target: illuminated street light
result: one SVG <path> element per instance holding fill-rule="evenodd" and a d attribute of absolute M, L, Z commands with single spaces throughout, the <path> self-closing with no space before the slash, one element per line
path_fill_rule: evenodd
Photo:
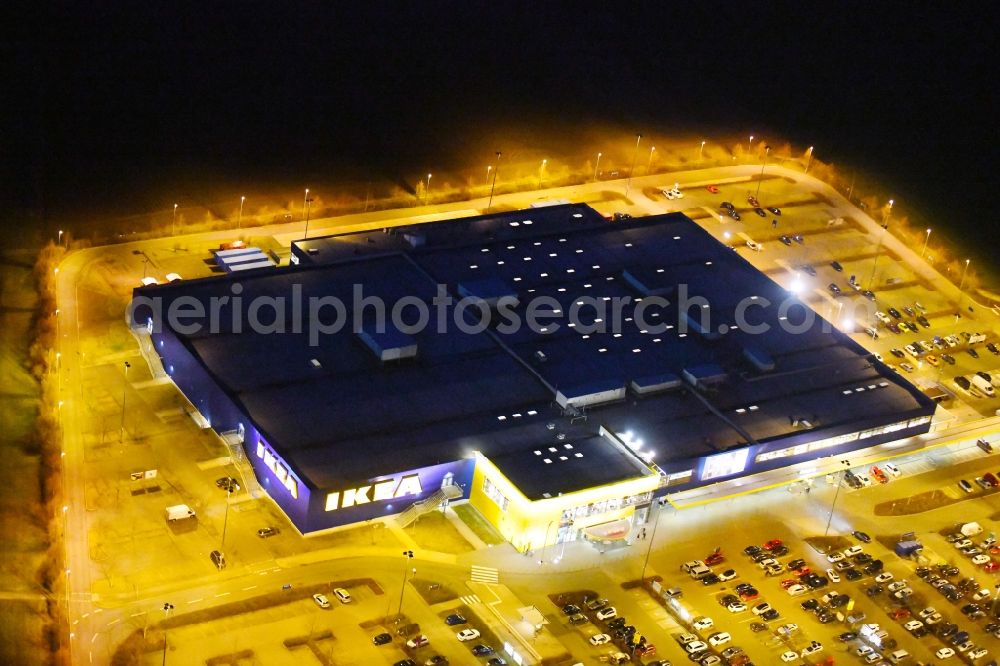
<path fill-rule="evenodd" d="M 164 623 L 168 619 L 170 611 L 174 609 L 174 605 L 168 602 L 163 604 L 162 609 L 165 614 Z M 166 627 L 164 624 L 164 644 L 162 660 L 161 664 L 165 664 L 166 653 L 167 649 Z"/>
<path fill-rule="evenodd" d="M 58 233 L 57 244 L 62 246 L 62 242 L 63 230 L 59 230 Z"/>
<path fill-rule="evenodd" d="M 243 211 L 244 205 L 246 198 L 245 196 L 241 196 L 241 201 L 239 210 L 238 221 L 238 230 L 241 229 L 241 222 Z"/>
<path fill-rule="evenodd" d="M 704 148 L 706 144 L 706 141 L 702 140 L 700 145 L 699 154 L 699 160 L 703 160 L 703 154 Z"/>
<path fill-rule="evenodd" d="M 173 236 L 175 233 L 176 216 L 178 205 L 176 202 L 173 206 L 173 213 L 172 220 L 171 235 Z"/>
<path fill-rule="evenodd" d="M 651 165 L 654 154 L 656 149 L 654 145 L 650 149 L 647 165 L 647 170 L 646 172 L 648 176 L 651 172 Z"/>
<path fill-rule="evenodd" d="M 594 181 L 597 181 L 599 172 L 599 166 L 602 155 L 602 152 L 598 152 L 597 157 L 594 174 Z"/>
<path fill-rule="evenodd" d="M 309 188 L 305 188 L 303 203 L 303 217 L 305 217 L 305 213 L 307 205 L 307 201 L 308 197 L 310 191 Z"/>
<path fill-rule="evenodd" d="M 307 198 L 305 201 L 305 230 L 303 240 L 307 239 L 308 235 L 308 229 L 310 216 L 311 206 L 312 201 L 313 203 L 313 198 Z M 308 192 L 308 189 L 305 191 Z"/>
<path fill-rule="evenodd" d="M 637 138 L 633 153 L 633 156 L 626 185 L 624 196 L 627 199 L 634 170 L 639 144 L 641 140 L 641 134 L 636 134 Z"/>
<path fill-rule="evenodd" d="M 129 362 L 125 360 L 124 365 L 124 370 L 123 393 L 121 418 L 120 429 L 120 442 L 123 442 L 124 434 L 124 427 L 126 405 L 126 401 L 128 380 L 128 372 L 131 366 Z"/>
<path fill-rule="evenodd" d="M 490 195 L 488 205 L 486 211 L 488 214 L 491 208 L 499 167 L 499 163 L 502 153 L 501 151 L 497 151 L 495 155 L 497 159 L 497 164 L 493 171 L 493 178 L 490 191 Z"/>
<path fill-rule="evenodd" d="M 492 165 L 488 165 L 486 171 L 486 180 L 485 182 L 488 186 L 490 179 L 490 173 L 493 169 Z"/>
<path fill-rule="evenodd" d="M 850 466 L 850 460 L 841 460 L 839 463 L 845 467 L 842 472 L 840 481 L 838 482 L 832 502 L 824 534 L 824 537 L 828 535 L 840 489 L 847 472 Z"/>
<path fill-rule="evenodd" d="M 929 239 L 930 233 L 931 235 L 932 229 L 927 227 L 926 231 L 925 242 L 924 242 L 920 256 L 922 258 L 924 257 Z"/>
<path fill-rule="evenodd" d="M 640 582 L 644 580 L 646 570 L 649 560 L 651 552 L 655 539 L 657 526 L 659 521 L 659 509 L 657 508 L 656 515 L 653 519 L 653 524 L 646 555 L 644 561 L 640 577 Z M 653 513 L 653 507 L 659 507 L 659 502 L 653 502 L 650 506 L 649 513 Z"/>
<path fill-rule="evenodd" d="M 888 203 L 888 208 L 884 215 L 883 220 L 883 226 L 884 228 L 888 226 L 888 221 L 891 214 L 894 203 L 894 199 L 890 199 Z"/>
<path fill-rule="evenodd" d="M 406 558 L 407 563 L 403 571 L 403 579 L 401 588 L 396 620 L 397 624 L 399 622 L 399 618 L 401 614 L 401 610 L 407 575 L 410 569 L 409 562 L 413 559 L 414 555 L 413 550 L 402 551 L 402 555 Z M 414 575 L 416 573 L 416 569 L 412 569 Z"/>
<path fill-rule="evenodd" d="M 888 223 L 892 208 L 894 204 L 894 200 L 890 199 L 888 203 L 888 209 L 883 217 L 882 232 L 879 238 L 879 242 L 876 251 L 871 277 L 867 289 L 872 290 L 873 283 L 876 271 L 877 264 L 880 257 L 880 251 L 888 225 Z"/>
<path fill-rule="evenodd" d="M 755 198 L 759 196 L 760 187 L 763 179 L 764 172 L 769 154 L 770 146 L 766 144 L 765 149 L 765 154 L 758 182 Z"/>
<path fill-rule="evenodd" d="M 432 173 L 428 173 L 426 178 L 425 197 L 425 205 L 429 200 L 430 186 L 430 182 L 432 177 Z"/>
<path fill-rule="evenodd" d="M 810 146 L 807 152 L 807 161 L 805 171 L 807 174 L 810 167 L 814 148 Z"/>
<path fill-rule="evenodd" d="M 749 137 L 748 150 L 748 154 L 751 153 L 752 149 L 752 143 L 754 139 L 754 135 L 750 135 Z"/>
<path fill-rule="evenodd" d="M 538 189 L 541 189 L 543 180 L 544 171 L 547 163 L 547 159 L 543 159 L 540 165 L 539 172 L 539 180 Z"/>
<path fill-rule="evenodd" d="M 959 311 L 961 308 L 962 302 L 964 298 L 964 293 L 963 289 L 966 276 L 969 265 L 971 260 L 966 258 L 965 262 L 965 266 L 963 270 L 962 276 L 959 287 Z"/>

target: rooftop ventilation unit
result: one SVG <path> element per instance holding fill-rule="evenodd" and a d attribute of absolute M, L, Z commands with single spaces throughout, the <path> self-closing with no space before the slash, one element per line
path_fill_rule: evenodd
<path fill-rule="evenodd" d="M 391 361 L 415 357 L 417 353 L 417 343 L 413 338 L 397 329 L 390 323 L 385 323 L 385 331 L 381 331 L 373 324 L 365 324 L 357 334 L 359 338 L 372 353 L 382 362 Z"/>
<path fill-rule="evenodd" d="M 622 380 L 605 380 L 592 382 L 571 387 L 565 387 L 559 390 L 556 395 L 557 404 L 564 408 L 569 406 L 576 407 L 596 405 L 624 399 L 626 388 Z"/>

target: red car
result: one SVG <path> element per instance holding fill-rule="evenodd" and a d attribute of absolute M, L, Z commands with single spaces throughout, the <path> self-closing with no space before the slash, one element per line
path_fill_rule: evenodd
<path fill-rule="evenodd" d="M 983 570 L 987 572 L 995 572 L 1000 570 L 1000 562 L 993 560 L 983 566 Z"/>
<path fill-rule="evenodd" d="M 872 475 L 879 483 L 884 484 L 888 482 L 888 478 L 884 472 L 877 466 L 873 466 L 869 469 Z"/>
<path fill-rule="evenodd" d="M 755 588 L 751 588 L 744 591 L 740 592 L 738 596 L 744 601 L 749 601 L 758 598 L 759 592 Z"/>
<path fill-rule="evenodd" d="M 988 472 L 983 475 L 984 481 L 992 488 L 1000 485 L 1000 481 L 992 472 Z"/>
<path fill-rule="evenodd" d="M 799 584 L 799 581 L 792 579 L 783 579 L 780 584 L 783 589 L 787 589 L 793 585 Z"/>
<path fill-rule="evenodd" d="M 710 184 L 706 186 L 706 188 L 710 193 L 717 194 L 719 191 L 718 185 Z"/>
<path fill-rule="evenodd" d="M 811 569 L 804 566 L 794 572 L 799 578 L 811 573 Z"/>
<path fill-rule="evenodd" d="M 706 565 L 710 566 L 714 566 L 723 562 L 725 558 L 719 551 L 715 551 L 706 557 L 704 561 Z"/>
<path fill-rule="evenodd" d="M 783 542 L 779 539 L 772 539 L 763 544 L 763 548 L 768 551 L 772 550 L 777 547 L 783 545 Z"/>

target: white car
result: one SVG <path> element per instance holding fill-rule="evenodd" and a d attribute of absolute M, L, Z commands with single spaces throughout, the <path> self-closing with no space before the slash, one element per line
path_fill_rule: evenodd
<path fill-rule="evenodd" d="M 597 646 L 605 644 L 611 642 L 611 637 L 607 634 L 601 633 L 590 637 L 589 641 L 592 645 Z"/>
<path fill-rule="evenodd" d="M 676 198 L 674 193 L 672 190 L 665 189 L 661 190 L 661 192 L 668 200 L 672 200 Z"/>
<path fill-rule="evenodd" d="M 693 628 L 697 630 L 705 630 L 710 628 L 715 625 L 711 617 L 700 617 L 692 623 Z"/>
<path fill-rule="evenodd" d="M 990 557 L 984 554 L 980 554 L 974 556 L 971 561 L 975 565 L 983 565 L 991 561 Z"/>
<path fill-rule="evenodd" d="M 717 647 L 725 644 L 731 642 L 731 635 L 727 632 L 717 632 L 708 637 L 708 641 L 713 647 Z"/>
<path fill-rule="evenodd" d="M 686 645 L 690 643 L 698 640 L 698 636 L 690 633 L 683 633 L 675 637 L 681 645 Z"/>
<path fill-rule="evenodd" d="M 798 625 L 794 623 L 788 623 L 777 627 L 776 633 L 782 636 L 790 636 L 798 631 L 799 629 Z"/>
<path fill-rule="evenodd" d="M 346 604 L 351 603 L 352 597 L 346 589 L 342 588 L 334 588 L 334 594 L 341 603 Z"/>
<path fill-rule="evenodd" d="M 859 545 L 855 545 L 848 548 L 843 551 L 844 557 L 853 557 L 862 553 L 863 551 L 863 547 Z"/>
<path fill-rule="evenodd" d="M 980 647 L 973 650 L 968 653 L 967 657 L 970 661 L 974 661 L 981 658 L 988 656 L 988 650 Z"/>
<path fill-rule="evenodd" d="M 920 611 L 919 611 L 918 615 L 921 619 L 925 619 L 932 616 L 936 614 L 937 612 L 936 608 L 932 607 L 927 607 Z"/>
<path fill-rule="evenodd" d="M 991 593 L 989 589 L 983 588 L 978 591 L 973 595 L 972 599 L 976 602 L 981 601 L 990 597 Z"/>
<path fill-rule="evenodd" d="M 737 578 L 738 574 L 733 569 L 729 569 L 718 574 L 719 581 L 724 582 Z"/>
<path fill-rule="evenodd" d="M 617 612 L 616 607 L 610 606 L 604 608 L 597 612 L 596 616 L 598 620 L 603 621 L 617 617 Z"/>
<path fill-rule="evenodd" d="M 322 608 L 330 608 L 331 605 L 328 599 L 324 594 L 316 594 L 312 595 L 312 598 L 317 605 Z"/>
<path fill-rule="evenodd" d="M 753 606 L 752 610 L 753 614 L 760 616 L 768 611 L 772 608 L 769 603 L 763 602 Z"/>
<path fill-rule="evenodd" d="M 827 556 L 827 560 L 832 563 L 836 563 L 845 559 L 845 557 L 842 553 L 838 552 L 834 552 Z"/>
<path fill-rule="evenodd" d="M 823 645 L 818 641 L 814 640 L 802 650 L 800 654 L 804 658 L 810 655 L 815 654 L 823 650 Z"/>
<path fill-rule="evenodd" d="M 833 569 L 827 569 L 826 574 L 829 579 L 833 583 L 837 583 L 841 582 L 841 578 L 838 572 Z"/>
<path fill-rule="evenodd" d="M 799 660 L 800 658 L 797 652 L 791 651 L 786 651 L 780 655 L 781 660 L 786 663 L 794 662 Z"/>
<path fill-rule="evenodd" d="M 924 626 L 923 623 L 917 620 L 910 620 L 903 625 L 905 630 L 912 632 L 917 630 Z"/>
<path fill-rule="evenodd" d="M 464 642 L 474 640 L 480 637 L 480 633 L 478 630 L 471 628 L 467 628 L 460 631 L 456 634 L 458 640 Z"/>
<path fill-rule="evenodd" d="M 899 580 L 893 582 L 888 585 L 888 591 L 894 592 L 903 588 L 907 587 L 907 581 L 903 580 Z"/>
<path fill-rule="evenodd" d="M 885 463 L 882 467 L 894 477 L 901 477 L 901 471 L 895 464 L 891 463 Z"/>
<path fill-rule="evenodd" d="M 734 613 L 738 613 L 746 611 L 747 607 L 745 603 L 741 602 L 733 602 L 726 607 L 729 612 Z"/>
<path fill-rule="evenodd" d="M 935 657 L 939 659 L 944 659 L 952 657 L 955 655 L 955 651 L 949 647 L 943 647 L 935 652 Z"/>
<path fill-rule="evenodd" d="M 790 596 L 794 597 L 799 596 L 808 592 L 808 588 L 801 584 L 793 584 L 786 589 L 786 591 Z"/>
<path fill-rule="evenodd" d="M 894 577 L 892 573 L 888 572 L 882 572 L 874 578 L 877 583 L 884 583 L 893 580 Z"/>
<path fill-rule="evenodd" d="M 861 483 L 865 487 L 869 487 L 873 485 L 873 482 L 867 474 L 856 474 L 856 476 Z M 905 363 L 900 365 L 905 369 L 909 366 L 908 372 L 912 372 L 914 368 Z"/>
<path fill-rule="evenodd" d="M 693 654 L 706 651 L 708 649 L 708 645 L 704 642 L 700 641 L 693 641 L 688 643 L 684 646 L 686 651 L 690 654 Z"/>
<path fill-rule="evenodd" d="M 419 634 L 406 641 L 406 646 L 412 649 L 414 649 L 428 645 L 430 641 L 424 634 Z"/>
<path fill-rule="evenodd" d="M 891 321 L 887 314 L 881 311 L 877 311 L 875 314 L 876 319 L 880 322 L 884 324 L 889 324 Z"/>
<path fill-rule="evenodd" d="M 956 549 L 962 549 L 972 547 L 973 545 L 972 541 L 968 539 L 964 539 L 957 541 L 953 544 Z"/>

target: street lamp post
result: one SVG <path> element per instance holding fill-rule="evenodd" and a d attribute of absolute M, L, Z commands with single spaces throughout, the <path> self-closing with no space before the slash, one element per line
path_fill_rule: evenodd
<path fill-rule="evenodd" d="M 62 246 L 62 242 L 63 230 L 58 230 L 57 246 L 58 245 Z"/>
<path fill-rule="evenodd" d="M 702 140 L 700 144 L 699 155 L 699 160 L 700 162 L 703 158 L 703 154 L 704 148 L 706 144 L 706 141 Z"/>
<path fill-rule="evenodd" d="M 303 206 L 304 218 L 307 205 L 308 196 L 310 191 L 309 188 L 305 188 L 304 195 L 303 204 Z"/>
<path fill-rule="evenodd" d="M 878 261 L 880 257 L 880 251 L 888 225 L 888 223 L 892 208 L 894 204 L 894 200 L 890 199 L 889 202 L 888 209 L 883 217 L 882 232 L 879 238 L 879 242 L 877 246 L 871 277 L 867 289 L 872 290 L 875 275 Z"/>
<path fill-rule="evenodd" d="M 490 190 L 490 195 L 488 205 L 486 210 L 487 214 L 491 209 L 498 172 L 499 167 L 499 163 L 502 153 L 501 151 L 497 151 L 495 155 L 497 159 L 495 168 L 493 170 L 493 178 Z"/>
<path fill-rule="evenodd" d="M 964 299 L 964 284 L 968 268 L 971 260 L 970 259 L 966 259 L 959 287 L 959 311 L 961 310 L 962 302 Z"/>
<path fill-rule="evenodd" d="M 648 176 L 651 172 L 651 165 L 654 153 L 656 149 L 654 145 L 650 149 L 647 165 L 647 170 L 646 172 Z"/>
<path fill-rule="evenodd" d="M 538 189 L 541 189 L 542 187 L 544 172 L 547 163 L 547 159 L 543 159 L 540 165 L 539 172 L 539 180 Z"/>
<path fill-rule="evenodd" d="M 807 161 L 805 171 L 807 174 L 811 164 L 814 147 L 810 146 L 807 152 Z"/>
<path fill-rule="evenodd" d="M 241 222 L 243 211 L 244 205 L 246 198 L 245 196 L 241 196 L 241 200 L 240 205 L 238 219 L 238 230 L 241 229 Z"/>
<path fill-rule="evenodd" d="M 171 233 L 172 237 L 175 233 L 176 216 L 178 205 L 176 202 L 173 206 L 172 222 Z"/>
<path fill-rule="evenodd" d="M 227 482 L 227 488 L 226 505 L 223 530 L 222 532 L 220 546 L 220 552 L 225 552 L 224 547 L 228 523 L 228 517 L 232 488 L 232 482 Z"/>
<path fill-rule="evenodd" d="M 408 563 L 413 559 L 414 555 L 412 550 L 402 551 L 402 555 L 406 558 L 407 563 L 403 571 L 403 579 L 401 588 L 396 621 L 398 623 L 401 610 L 407 575 L 410 568 Z M 413 567 L 413 573 L 416 574 L 416 569 Z"/>
<path fill-rule="evenodd" d="M 762 182 L 768 156 L 769 156 L 770 146 L 766 144 L 765 149 L 765 154 L 761 170 L 758 181 L 758 185 L 756 191 L 755 198 L 759 196 L 759 193 Z"/>
<path fill-rule="evenodd" d="M 485 184 L 489 185 L 490 179 L 490 172 L 492 171 L 493 167 L 492 165 L 488 165 L 486 171 L 486 179 Z"/>
<path fill-rule="evenodd" d="M 308 198 L 305 202 L 305 228 L 303 240 L 307 239 L 308 235 L 308 231 L 310 216 L 312 198 Z"/>
<path fill-rule="evenodd" d="M 124 361 L 124 370 L 123 393 L 120 429 L 120 442 L 123 442 L 124 436 L 124 425 L 126 409 L 126 402 L 128 379 L 128 372 L 131 367 L 129 361 Z"/>
<path fill-rule="evenodd" d="M 749 137 L 748 150 L 748 156 L 752 151 L 752 143 L 754 139 L 754 135 L 750 135 Z"/>
<path fill-rule="evenodd" d="M 170 610 L 174 609 L 174 605 L 168 602 L 163 604 L 162 609 L 165 613 L 165 617 L 164 622 L 168 619 Z M 167 649 L 167 639 L 166 628 L 164 625 L 164 645 L 162 659 L 161 663 L 165 664 L 166 653 Z"/>
<path fill-rule="evenodd" d="M 656 511 L 656 516 L 653 520 L 653 526 L 650 537 L 649 543 L 640 576 L 640 582 L 644 581 L 646 569 L 650 558 L 651 552 L 655 539 L 659 518 L 659 510 Z M 655 503 L 658 507 L 658 503 Z"/>
<path fill-rule="evenodd" d="M 839 491 L 850 465 L 850 460 L 841 460 L 840 463 L 845 466 L 840 479 L 837 484 L 833 500 L 832 501 L 827 523 L 824 533 L 824 537 L 828 536 L 829 530 L 832 522 L 832 518 L 834 513 L 837 500 L 839 495 Z"/>
<path fill-rule="evenodd" d="M 888 208 L 885 213 L 883 217 L 883 227 L 888 227 L 888 221 L 891 215 L 892 209 L 894 204 L 894 200 L 890 199 L 888 203 Z"/>
<path fill-rule="evenodd" d="M 925 254 L 930 235 L 932 231 L 932 228 L 927 228 L 926 231 L 925 242 L 924 242 L 920 256 L 923 258 Z"/>
<path fill-rule="evenodd" d="M 594 181 L 596 182 L 598 178 L 600 161 L 602 156 L 602 152 L 597 153 L 597 157 L 594 174 Z"/>
<path fill-rule="evenodd" d="M 624 194 L 626 199 L 627 199 L 630 187 L 631 181 L 634 171 L 638 148 L 641 140 L 641 134 L 636 134 L 637 138 L 633 153 L 633 156 Z"/>
<path fill-rule="evenodd" d="M 430 185 L 432 174 L 428 173 L 426 178 L 425 197 L 425 203 L 426 205 L 429 201 Z"/>

